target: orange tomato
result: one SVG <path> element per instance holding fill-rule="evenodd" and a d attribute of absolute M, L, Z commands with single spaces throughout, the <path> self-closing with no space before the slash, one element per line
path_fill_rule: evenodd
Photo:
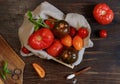
<path fill-rule="evenodd" d="M 69 35 L 67 35 L 62 38 L 61 39 L 61 43 L 65 46 L 69 47 L 72 46 L 72 37 Z"/>
<path fill-rule="evenodd" d="M 76 35 L 73 39 L 73 43 L 72 41 L 73 45 L 73 47 L 77 50 L 81 50 L 83 47 L 83 40 L 80 36 Z"/>

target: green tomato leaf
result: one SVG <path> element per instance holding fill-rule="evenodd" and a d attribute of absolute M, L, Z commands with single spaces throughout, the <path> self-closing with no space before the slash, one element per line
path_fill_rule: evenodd
<path fill-rule="evenodd" d="M 29 17 L 29 21 L 35 25 L 36 25 L 36 21 L 34 19 L 30 18 Z"/>
<path fill-rule="evenodd" d="M 7 68 L 8 64 L 5 60 L 3 67 L 3 71 L 5 71 Z"/>
<path fill-rule="evenodd" d="M 10 73 L 10 70 L 7 68 L 8 69 L 4 70 L 4 73 L 5 75 Z"/>
<path fill-rule="evenodd" d="M 35 21 L 38 23 L 38 24 L 43 22 L 43 20 L 41 19 L 39 19 Z"/>
<path fill-rule="evenodd" d="M 28 11 L 27 14 L 29 21 L 35 25 L 34 27 L 35 29 L 33 30 L 37 31 L 40 27 L 49 28 L 49 26 L 45 24 L 43 19 L 39 16 L 39 18 L 37 19 L 33 18 L 32 12 L 30 11 Z"/>
<path fill-rule="evenodd" d="M 0 74 L 3 80 L 6 80 L 6 76 L 2 73 L 4 72 L 0 72 Z"/>
<path fill-rule="evenodd" d="M 6 80 L 7 73 L 8 74 L 10 74 L 10 70 L 8 68 L 8 64 L 5 60 L 2 68 L 0 71 L 0 74 L 3 79 Z"/>
<path fill-rule="evenodd" d="M 35 32 L 36 31 L 39 29 L 39 25 L 36 25 L 34 28 Z"/>
<path fill-rule="evenodd" d="M 27 15 L 29 18 L 32 18 L 32 13 L 33 12 L 29 11 L 28 10 Z"/>

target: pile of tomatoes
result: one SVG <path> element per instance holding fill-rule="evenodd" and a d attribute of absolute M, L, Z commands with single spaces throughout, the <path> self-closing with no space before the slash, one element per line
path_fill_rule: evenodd
<path fill-rule="evenodd" d="M 30 36 L 28 40 L 28 45 L 32 48 L 36 50 L 44 50 L 50 55 L 54 57 L 59 58 L 63 61 L 70 64 L 76 61 L 78 57 L 78 51 L 82 49 L 84 44 L 83 41 L 83 39 L 87 37 L 89 33 L 87 29 L 87 28 L 82 27 L 77 30 L 76 29 L 76 28 L 71 27 L 67 22 L 63 20 L 58 20 L 60 21 L 53 19 L 48 19 L 44 21 L 45 23 L 48 27 L 48 28 L 41 27 L 36 31 L 33 32 Z M 27 54 L 29 53 L 29 49 L 28 51 L 24 46 L 22 50 L 22 51 Z"/>
<path fill-rule="evenodd" d="M 59 20 L 59 21 L 52 18 L 46 20 L 45 19 L 43 23 L 38 23 L 39 21 L 41 22 L 42 20 L 40 19 L 36 21 L 32 18 L 32 14 L 30 12 L 28 13 L 29 19 L 29 20 L 35 24 L 38 24 L 36 25 L 37 27 L 41 24 L 45 23 L 48 26 L 46 27 L 39 27 L 39 29 L 34 31 L 33 34 L 29 37 L 28 41 L 28 45 L 32 48 L 36 50 L 45 50 L 48 54 L 61 60 L 69 64 L 73 63 L 77 60 L 78 56 L 78 51 L 82 49 L 84 45 L 84 43 L 83 39 L 85 39 L 89 34 L 89 33 L 88 29 L 83 27 L 79 28 L 75 28 L 70 26 L 67 22 L 63 20 Z M 114 13 L 113 12 L 109 7 L 108 5 L 104 3 L 101 3 L 96 5 L 93 11 L 93 15 L 97 22 L 103 25 L 107 25 L 107 24 L 111 23 L 114 17 Z M 107 33 L 106 30 L 102 30 L 99 32 L 99 36 L 103 38 L 105 38 L 107 37 Z M 22 51 L 26 54 L 30 53 L 31 52 L 24 47 L 23 46 Z M 76 30 L 77 29 L 79 30 Z"/>
<path fill-rule="evenodd" d="M 94 17 L 97 22 L 102 25 L 107 25 L 111 23 L 113 21 L 114 17 L 114 13 L 112 9 L 105 3 L 100 3 L 98 4 L 94 7 L 93 14 Z M 107 31 L 102 29 L 102 30 L 99 31 L 99 37 L 104 38 L 108 37 L 107 36 Z"/>

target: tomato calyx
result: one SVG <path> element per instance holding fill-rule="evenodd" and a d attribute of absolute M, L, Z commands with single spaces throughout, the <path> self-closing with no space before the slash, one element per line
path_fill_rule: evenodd
<path fill-rule="evenodd" d="M 106 11 L 104 10 L 102 10 L 101 13 L 101 15 L 106 15 Z"/>
<path fill-rule="evenodd" d="M 41 41 L 42 39 L 41 35 L 40 37 L 39 35 L 37 38 L 38 41 Z"/>

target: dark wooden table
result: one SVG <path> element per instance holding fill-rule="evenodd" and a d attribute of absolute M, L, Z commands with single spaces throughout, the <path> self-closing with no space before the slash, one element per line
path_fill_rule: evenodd
<path fill-rule="evenodd" d="M 41 59 L 35 56 L 27 57 L 22 57 L 19 52 L 20 48 L 20 43 L 18 37 L 18 29 L 22 23 L 23 21 L 23 17 L 27 10 L 35 10 L 33 9 L 42 2 L 45 0 L 0 0 L 0 34 L 4 37 L 19 56 L 23 59 L 26 64 L 24 71 L 24 84 L 72 84 L 73 80 L 67 80 L 66 81 L 65 76 L 82 68 L 86 66 L 90 66 L 93 68 L 87 72 L 76 77 L 77 81 L 77 83 L 75 84 L 120 84 L 120 1 L 118 0 L 68 0 L 46 0 L 49 2 L 64 12 L 64 13 L 75 12 L 79 13 L 84 15 L 90 24 L 92 29 L 92 31 L 91 38 L 94 43 L 94 47 L 87 49 L 86 49 L 82 63 L 73 69 L 68 68 L 62 65 L 51 60 L 50 61 Z M 115 14 L 115 17 L 112 23 L 108 25 L 104 26 L 97 23 L 94 19 L 92 13 L 93 9 L 96 4 L 101 2 L 104 2 L 108 4 L 113 10 Z M 34 61 L 42 66 L 43 66 L 46 72 L 46 76 L 44 79 L 40 79 L 36 73 L 31 65 Z M 108 37 L 104 39 L 101 39 L 97 37 L 95 33 L 101 29 L 106 29 L 108 32 Z"/>

